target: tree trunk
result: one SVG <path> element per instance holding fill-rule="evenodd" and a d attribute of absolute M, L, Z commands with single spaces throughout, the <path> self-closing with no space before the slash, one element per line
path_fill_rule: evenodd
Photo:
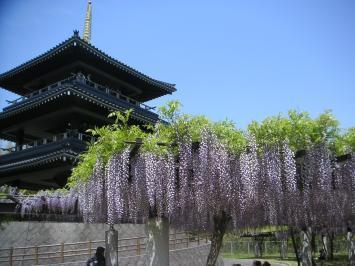
<path fill-rule="evenodd" d="M 287 257 L 287 238 L 283 238 L 281 239 L 280 250 L 280 258 L 282 259 L 286 259 Z"/>
<path fill-rule="evenodd" d="M 223 212 L 220 216 L 214 216 L 214 229 L 211 241 L 211 245 L 209 254 L 208 256 L 206 265 L 209 266 L 213 266 L 215 265 L 222 245 L 223 237 L 225 233 L 227 226 L 230 220 L 230 217 L 225 214 L 227 213 Z"/>
<path fill-rule="evenodd" d="M 280 259 L 285 259 L 287 258 L 288 244 L 287 246 L 288 238 L 287 239 L 288 235 L 286 232 L 275 232 L 275 236 L 280 242 L 280 247 L 279 245 L 280 251 Z M 266 250 L 265 251 L 266 253 Z"/>
<path fill-rule="evenodd" d="M 169 266 L 169 223 L 168 219 L 164 218 L 149 218 L 146 226 L 146 230 L 148 238 L 146 249 L 148 258 L 148 265 L 153 266 Z"/>
<path fill-rule="evenodd" d="M 348 255 L 348 265 L 351 266 L 355 266 L 355 244 L 353 239 L 352 238 L 352 232 L 349 228 L 348 230 L 347 237 Z"/>
<path fill-rule="evenodd" d="M 329 259 L 329 243 L 327 235 L 323 234 L 322 237 L 322 241 L 323 249 L 325 253 L 326 259 Z"/>
<path fill-rule="evenodd" d="M 294 233 L 294 229 L 292 228 L 291 227 L 290 232 L 293 246 L 297 261 L 298 266 L 300 266 L 300 257 L 298 252 L 298 248 L 296 242 L 295 236 Z"/>
<path fill-rule="evenodd" d="M 111 226 L 109 230 L 105 232 L 105 257 L 106 265 L 109 266 L 118 266 L 118 232 Z"/>
<path fill-rule="evenodd" d="M 312 255 L 312 233 L 311 228 L 306 228 L 301 231 L 302 249 L 301 258 L 302 262 L 302 266 L 313 266 Z"/>
<path fill-rule="evenodd" d="M 256 258 L 262 258 L 263 252 L 263 244 L 262 246 L 263 242 L 263 238 L 261 237 L 254 237 L 254 254 Z"/>
<path fill-rule="evenodd" d="M 334 258 L 334 239 L 335 235 L 334 237 L 334 232 L 330 232 L 332 233 L 329 233 L 329 245 L 330 247 L 329 252 L 329 256 L 332 261 Z"/>

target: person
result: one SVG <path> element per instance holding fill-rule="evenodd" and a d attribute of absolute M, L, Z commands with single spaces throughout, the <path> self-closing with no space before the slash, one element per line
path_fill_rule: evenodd
<path fill-rule="evenodd" d="M 320 252 L 319 259 L 320 260 L 325 260 L 326 258 L 326 253 L 324 249 L 322 249 L 318 252 Z"/>
<path fill-rule="evenodd" d="M 87 261 L 87 266 L 105 266 L 105 260 L 104 253 L 105 249 L 103 247 L 99 246 L 96 250 L 95 256 L 91 258 Z"/>

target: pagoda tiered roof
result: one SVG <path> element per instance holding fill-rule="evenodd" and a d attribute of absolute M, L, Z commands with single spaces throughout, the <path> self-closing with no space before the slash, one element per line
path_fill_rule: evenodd
<path fill-rule="evenodd" d="M 43 142 L 36 142 L 24 150 L 16 151 L 0 156 L 0 186 L 3 184 L 8 184 L 19 187 L 28 189 L 51 188 L 59 188 L 65 185 L 67 179 L 62 176 L 68 176 L 70 173 L 75 161 L 80 153 L 87 149 L 86 141 L 83 138 L 83 134 L 71 134 L 65 133 L 60 136 L 56 136 Z"/>
<path fill-rule="evenodd" d="M 33 91 L 62 79 L 79 70 L 89 73 L 94 73 L 97 82 L 119 90 L 126 95 L 132 97 L 138 101 L 144 102 L 167 94 L 170 94 L 176 90 L 174 84 L 161 81 L 152 78 L 125 64 L 113 58 L 91 44 L 86 42 L 75 32 L 73 36 L 43 54 L 0 75 L 0 86 L 19 95 L 25 95 Z"/>
<path fill-rule="evenodd" d="M 17 124 L 20 128 L 23 121 L 28 121 L 36 117 L 43 117 L 43 115 L 57 114 L 56 123 L 58 123 L 58 118 L 61 112 L 68 111 L 74 108 L 73 114 L 80 115 L 86 113 L 88 114 L 81 119 L 86 120 L 94 114 L 98 125 L 101 123 L 109 123 L 110 121 L 106 116 L 113 111 L 123 111 L 131 109 L 133 110 L 131 117 L 133 123 L 142 124 L 156 123 L 159 119 L 158 115 L 150 110 L 151 108 L 108 89 L 98 84 L 85 80 L 78 81 L 75 77 L 62 81 L 60 81 L 47 87 L 43 88 L 29 96 L 25 97 L 19 101 L 12 104 L 5 108 L 0 114 L 0 137 L 12 141 L 16 140 L 14 131 Z M 32 123 L 26 127 L 28 132 L 29 127 L 36 126 Z M 48 121 L 44 124 L 51 125 L 52 121 Z M 44 128 L 43 124 L 40 128 Z"/>
<path fill-rule="evenodd" d="M 15 147 L 7 149 L 10 153 L 0 156 L 0 185 L 5 184 L 30 189 L 55 188 L 63 187 L 77 161 L 78 155 L 87 149 L 88 141 L 94 140 L 82 138 L 87 129 L 112 124 L 113 118 L 108 118 L 108 114 L 114 111 L 124 111 L 132 109 L 128 123 L 140 126 L 157 123 L 160 117 L 148 106 L 144 102 L 176 91 L 175 85 L 154 79 L 111 57 L 81 38 L 76 30 L 73 36 L 43 54 L 0 75 L 0 87 L 21 95 L 19 99 L 12 101 L 0 113 L 0 138 L 17 143 Z"/>

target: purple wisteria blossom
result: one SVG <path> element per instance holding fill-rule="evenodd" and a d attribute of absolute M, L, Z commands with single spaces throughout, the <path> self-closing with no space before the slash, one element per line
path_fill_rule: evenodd
<path fill-rule="evenodd" d="M 210 229 L 214 218 L 222 213 L 230 218 L 234 228 L 252 227 L 264 225 L 288 225 L 300 228 L 310 226 L 331 227 L 344 226 L 354 213 L 355 164 L 353 154 L 345 161 L 337 161 L 325 144 L 318 144 L 305 151 L 303 156 L 297 158 L 286 142 L 281 142 L 277 145 L 266 147 L 258 147 L 253 136 L 248 136 L 248 148 L 239 154 L 233 154 L 226 147 L 210 130 L 203 129 L 200 143 L 193 143 L 190 137 L 186 136 L 177 145 L 177 153 L 167 148 L 166 152 L 158 153 L 142 150 L 131 156 L 129 146 L 121 152 L 111 156 L 106 164 L 99 158 L 96 163 L 88 182 L 79 184 L 68 193 L 64 195 L 58 192 L 53 194 L 39 193 L 35 196 L 23 199 L 21 211 L 23 215 L 35 215 L 45 211 L 54 214 L 72 214 L 77 211 L 85 222 L 105 222 L 112 225 L 123 221 L 136 222 L 143 222 L 152 217 L 165 217 L 176 227 Z"/>

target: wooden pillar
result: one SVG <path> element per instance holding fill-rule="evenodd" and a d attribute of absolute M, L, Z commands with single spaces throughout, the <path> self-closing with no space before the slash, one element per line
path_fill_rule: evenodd
<path fill-rule="evenodd" d="M 16 136 L 16 150 L 22 150 L 22 148 L 24 141 L 24 129 L 19 129 L 18 131 L 17 129 Z"/>
<path fill-rule="evenodd" d="M 61 262 L 64 263 L 64 244 L 62 241 L 61 246 Z"/>
<path fill-rule="evenodd" d="M 174 249 L 176 249 L 177 239 L 176 234 L 176 230 L 174 230 Z"/>
<path fill-rule="evenodd" d="M 92 242 L 90 239 L 88 242 L 88 253 L 90 259 L 92 256 Z"/>
<path fill-rule="evenodd" d="M 137 238 L 137 255 L 139 256 L 141 254 L 140 245 L 140 240 L 141 239 Z"/>
<path fill-rule="evenodd" d="M 39 263 L 39 259 L 38 248 L 39 247 L 35 246 L 34 251 L 35 265 L 38 265 Z"/>
<path fill-rule="evenodd" d="M 14 248 L 12 247 L 10 248 L 9 261 L 9 265 L 12 266 L 13 264 L 13 256 Z"/>

